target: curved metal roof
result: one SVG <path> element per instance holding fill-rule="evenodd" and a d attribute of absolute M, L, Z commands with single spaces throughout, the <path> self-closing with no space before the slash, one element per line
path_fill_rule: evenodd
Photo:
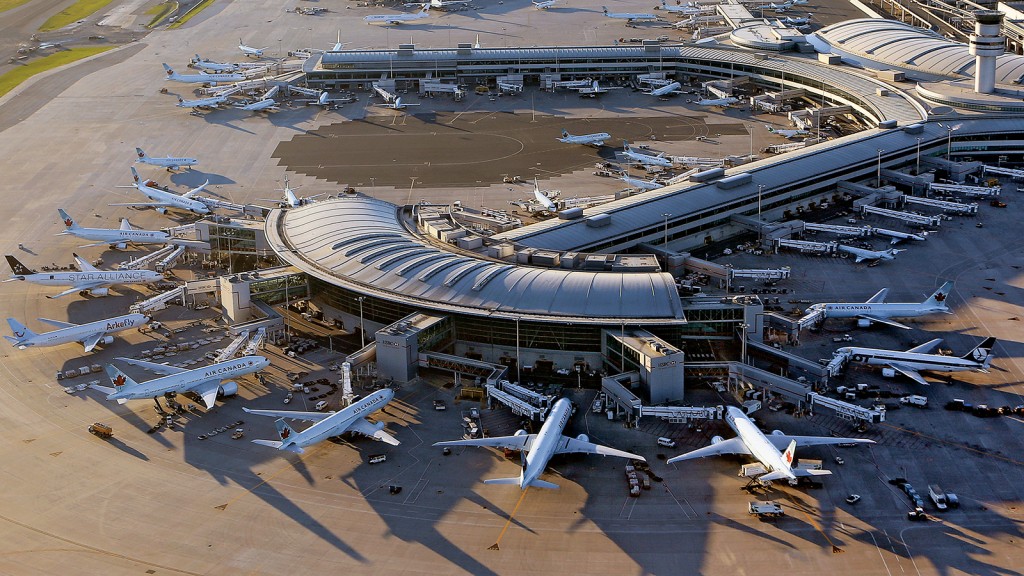
<path fill-rule="evenodd" d="M 434 310 L 482 315 L 520 316 L 538 320 L 609 324 L 624 318 L 632 323 L 682 323 L 685 317 L 672 275 L 665 273 L 637 273 L 595 272 L 516 265 L 467 253 L 447 251 L 444 246 L 408 231 L 400 220 L 399 206 L 371 198 L 338 198 L 294 209 L 273 211 L 267 220 L 267 235 L 275 251 L 287 262 L 319 278 L 360 292 Z"/>
<path fill-rule="evenodd" d="M 918 71 L 943 76 L 974 76 L 975 59 L 969 52 L 968 45 L 950 40 L 930 31 L 892 20 L 866 19 L 855 19 L 831 25 L 817 31 L 807 37 L 819 52 L 830 52 L 872 68 L 889 67 Z M 1011 54 L 1005 54 L 997 58 L 996 82 L 1004 84 L 1020 83 L 1024 72 L 1024 57 Z"/>

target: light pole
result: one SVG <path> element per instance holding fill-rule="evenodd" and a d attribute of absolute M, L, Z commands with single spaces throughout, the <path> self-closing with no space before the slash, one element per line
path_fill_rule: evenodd
<path fill-rule="evenodd" d="M 884 150 L 882 149 L 877 149 L 878 157 L 877 169 L 876 184 L 876 188 L 881 188 L 881 155 Z"/>
<path fill-rule="evenodd" d="M 938 126 L 943 128 L 947 130 L 947 160 L 951 161 L 951 138 L 952 132 L 957 130 L 960 126 L 953 127 L 939 123 Z"/>
<path fill-rule="evenodd" d="M 752 126 L 748 125 L 747 124 L 746 128 L 749 133 L 750 137 L 750 146 L 748 158 L 748 162 L 751 162 L 753 159 L 753 144 L 754 136 Z"/>
<path fill-rule="evenodd" d="M 515 320 L 516 330 L 516 362 L 517 380 L 517 384 L 521 384 L 521 370 L 520 347 L 520 317 L 516 316 Z"/>
<path fill-rule="evenodd" d="M 668 218 L 673 215 L 670 213 L 662 213 L 664 220 L 664 244 L 667 250 L 668 240 Z"/>
<path fill-rule="evenodd" d="M 375 177 L 370 177 L 371 183 L 371 193 L 372 195 L 375 190 Z"/>
<path fill-rule="evenodd" d="M 764 184 L 758 184 L 758 198 L 757 202 L 758 212 L 758 239 L 759 245 L 762 240 L 762 231 L 763 227 L 762 218 L 762 193 L 764 188 Z"/>
<path fill-rule="evenodd" d="M 364 325 L 363 306 L 364 296 L 360 296 L 355 299 L 358 301 L 359 305 L 360 322 L 359 322 L 361 342 L 361 348 L 365 348 L 365 332 Z"/>
<path fill-rule="evenodd" d="M 744 323 L 740 323 L 739 327 L 741 330 L 741 363 L 746 364 L 747 362 L 747 337 L 746 330 L 750 325 Z"/>
<path fill-rule="evenodd" d="M 920 176 L 920 147 L 922 139 L 921 137 L 916 138 L 917 142 L 916 155 L 916 161 L 915 176 Z"/>

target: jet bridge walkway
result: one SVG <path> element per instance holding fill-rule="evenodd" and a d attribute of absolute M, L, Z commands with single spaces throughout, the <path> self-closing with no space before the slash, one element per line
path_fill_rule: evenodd
<path fill-rule="evenodd" d="M 498 388 L 498 386 L 491 384 L 486 384 L 488 403 L 490 407 L 493 400 L 509 407 L 514 414 L 527 417 L 535 421 L 543 421 L 548 413 L 547 409 L 534 406 L 531 404 L 517 397 Z"/>
<path fill-rule="evenodd" d="M 142 301 L 132 304 L 129 309 L 131 313 L 147 313 L 165 309 L 171 300 L 180 299 L 184 302 L 186 289 L 183 285 L 167 292 L 161 293 Z"/>

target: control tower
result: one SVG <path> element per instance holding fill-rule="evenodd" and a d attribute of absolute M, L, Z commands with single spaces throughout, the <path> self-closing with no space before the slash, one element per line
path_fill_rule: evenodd
<path fill-rule="evenodd" d="M 1004 14 L 998 11 L 983 10 L 974 12 L 976 21 L 974 34 L 970 36 L 970 53 L 976 57 L 975 70 L 975 92 L 989 94 L 995 91 L 995 74 L 997 57 L 1003 54 L 1005 45 L 1003 38 L 1000 34 L 1001 24 Z"/>

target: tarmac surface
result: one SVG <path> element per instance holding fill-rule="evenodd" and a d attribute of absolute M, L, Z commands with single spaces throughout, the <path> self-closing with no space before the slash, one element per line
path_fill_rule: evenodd
<path fill-rule="evenodd" d="M 295 370 L 323 378 L 340 356 L 324 349 L 293 360 L 271 345 L 264 353 L 273 361 L 264 381 L 241 379 L 239 396 L 180 417 L 175 428 L 146 433 L 159 418 L 148 400 L 114 404 L 92 389 L 66 394 L 62 387 L 101 379 L 99 374 L 56 382 L 55 371 L 111 362 L 113 358 L 224 333 L 217 311 L 171 307 L 155 315 L 178 334 L 122 332 L 112 345 L 86 357 L 77 345 L 25 350 L 1 348 L 0 416 L 7 441 L 0 445 L 0 574 L 308 574 L 342 570 L 352 574 L 649 574 L 1011 575 L 1022 571 L 1020 419 L 983 419 L 938 409 L 948 396 L 999 405 L 1020 405 L 1020 387 L 1021 247 L 1014 231 L 1023 202 L 1002 209 L 982 207 L 982 230 L 970 220 L 948 222 L 925 243 L 875 268 L 793 255 L 732 257 L 732 264 L 793 265 L 795 299 L 863 300 L 886 285 L 893 300 L 914 300 L 948 278 L 958 282 L 951 302 L 957 314 L 916 323 L 912 335 L 828 323 L 817 341 L 809 336 L 791 350 L 813 359 L 830 355 L 832 330 L 848 331 L 859 341 L 898 346 L 936 334 L 960 354 L 989 333 L 1000 338 L 990 374 L 958 374 L 952 385 L 932 384 L 929 410 L 897 410 L 865 434 L 880 441 L 872 447 L 800 450 L 798 457 L 821 458 L 834 473 L 815 491 L 776 485 L 765 493 L 747 494 L 736 476 L 741 460 L 709 459 L 668 467 L 660 460 L 731 434 L 720 422 L 693 428 L 650 420 L 633 430 L 586 410 L 594 391 L 567 391 L 581 407 L 566 433 L 646 455 L 660 482 L 630 499 L 620 459 L 575 456 L 555 461 L 546 479 L 562 486 L 558 492 L 481 484 L 482 479 L 518 475 L 519 464 L 487 449 L 463 449 L 445 457 L 431 443 L 460 437 L 462 403 L 437 375 L 399 389 L 387 412 L 374 414 L 403 444 L 394 448 L 359 438 L 324 443 L 299 457 L 247 442 L 275 436 L 272 419 L 247 416 L 241 407 L 306 409 L 314 403 L 302 393 L 287 407 L 282 402 Z M 660 34 L 662 29 L 630 29 L 601 17 L 593 1 L 542 12 L 507 2 L 394 30 L 361 24 L 361 17 L 391 9 L 334 6 L 321 18 L 282 12 L 289 4 L 218 3 L 178 31 L 156 31 L 104 67 L 71 67 L 51 90 L 41 81 L 27 87 L 37 106 L 21 103 L 16 122 L 7 122 L 12 99 L 0 104 L 3 166 L 0 247 L 32 266 L 69 262 L 72 250 L 110 265 L 141 253 L 84 248 L 58 233 L 57 206 L 92 226 L 114 227 L 124 215 L 143 228 L 174 224 L 156 213 L 106 207 L 131 198 L 122 189 L 137 145 L 151 154 L 200 157 L 197 169 L 174 173 L 139 165 L 140 173 L 182 192 L 209 179 L 211 191 L 238 202 L 269 196 L 285 176 L 274 153 L 293 137 L 368 116 L 365 105 L 327 112 L 294 104 L 268 119 L 229 109 L 196 118 L 173 106 L 175 94 L 191 95 L 190 86 L 164 86 L 160 62 L 181 66 L 195 52 L 217 60 L 237 59 L 236 38 L 280 52 L 312 44 L 330 46 L 341 27 L 358 48 L 407 42 L 448 46 L 480 35 L 483 44 L 608 43 L 621 35 Z M 722 157 L 783 141 L 760 130 L 723 135 L 716 144 L 669 136 L 668 118 L 693 118 L 697 112 L 675 102 L 654 104 L 626 90 L 594 100 L 533 98 L 431 102 L 416 112 L 494 114 L 555 118 L 666 118 L 665 141 L 649 142 L 668 154 Z M 122 313 L 148 289 L 114 289 L 108 298 L 43 298 L 57 290 L 12 282 L 1 285 L 0 312 L 41 330 L 38 316 L 81 323 Z M 477 188 L 411 187 L 404 167 L 387 176 L 360 168 L 345 182 L 396 203 L 423 198 L 492 206 L 531 192 L 486 180 Z M 931 482 L 961 496 L 962 508 L 916 524 L 905 519 L 910 502 L 886 481 L 906 477 L 923 493 Z M 821 414 L 801 419 L 765 410 L 755 414 L 764 429 L 799 434 L 854 434 L 848 423 Z M 566 194 L 616 190 L 619 182 L 590 176 L 588 166 L 549 180 Z M 704 117 L 704 125 L 781 124 L 784 119 L 732 110 Z M 766 523 L 747 515 L 748 501 L 778 499 L 788 516 Z M 305 195 L 339 190 L 333 181 L 293 177 Z M 710 389 L 690 387 L 687 401 L 702 405 L 726 402 Z M 847 371 L 846 383 L 874 377 L 897 391 L 914 390 L 904 382 L 883 381 L 870 371 Z M 199 437 L 242 420 L 245 438 Z M 110 423 L 116 436 L 107 442 L 86 432 L 92 422 Z M 197 360 L 223 341 L 181 353 L 168 361 Z M 496 410 L 484 418 L 511 430 L 515 418 Z M 576 164 L 544 158 L 544 168 L 560 174 Z M 662 434 L 680 442 L 672 453 L 654 444 Z M 357 143 L 348 149 L 373 162 L 372 146 Z M 531 138 L 544 147 L 558 135 L 539 131 Z M 388 461 L 370 466 L 366 458 L 385 452 Z M 376 157 L 393 159 L 390 139 Z M 433 400 L 446 399 L 448 411 L 433 411 Z M 566 145 L 566 156 L 595 153 Z M 843 501 L 852 491 L 863 496 L 855 506 Z M 646 9 L 646 5 L 624 4 L 613 9 Z"/>

